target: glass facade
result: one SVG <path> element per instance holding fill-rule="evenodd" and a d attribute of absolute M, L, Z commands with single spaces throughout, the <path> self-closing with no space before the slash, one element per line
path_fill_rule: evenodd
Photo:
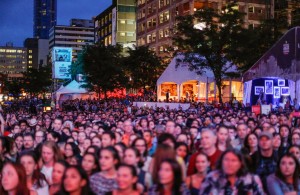
<path fill-rule="evenodd" d="M 57 17 L 57 0 L 34 0 L 34 27 L 33 31 L 34 33 L 34 37 L 44 39 L 48 39 L 49 37 L 49 31 L 52 27 L 56 25 Z"/>

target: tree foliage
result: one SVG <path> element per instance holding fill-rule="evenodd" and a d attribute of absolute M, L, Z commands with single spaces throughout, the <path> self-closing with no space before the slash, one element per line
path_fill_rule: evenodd
<path fill-rule="evenodd" d="M 121 53 L 122 49 L 120 45 L 112 46 L 105 46 L 101 44 L 93 45 L 87 47 L 83 54 L 83 71 L 85 74 L 84 79 L 86 83 L 83 87 L 92 90 L 99 92 L 103 92 L 106 96 L 106 92 L 111 91 L 115 89 L 122 88 L 128 81 L 124 73 L 124 69 L 121 62 L 122 58 Z"/>
<path fill-rule="evenodd" d="M 232 67 L 234 63 L 239 61 L 239 57 L 243 52 L 242 48 L 247 47 L 244 43 L 245 35 L 247 34 L 245 28 L 243 28 L 243 14 L 238 11 L 235 7 L 235 4 L 228 4 L 226 8 L 221 13 L 210 8 L 206 8 L 201 10 L 196 11 L 193 15 L 183 16 L 179 16 L 175 34 L 173 37 L 174 43 L 178 46 L 179 51 L 183 51 L 185 56 L 184 61 L 189 62 L 189 68 L 195 71 L 199 74 L 203 74 L 203 69 L 210 69 L 214 74 L 216 85 L 221 95 L 222 81 L 227 74 L 228 70 Z M 200 24 L 201 28 L 195 28 L 195 23 Z M 220 94 L 219 101 L 222 102 L 222 98 Z M 203 58 L 199 58 L 199 56 L 203 56 Z"/>
<path fill-rule="evenodd" d="M 131 78 L 130 86 L 136 88 L 141 88 L 146 89 L 146 85 L 150 87 L 150 89 L 154 89 L 156 85 L 156 81 L 163 71 L 165 67 L 160 57 L 157 56 L 155 52 L 150 50 L 148 46 L 142 46 L 136 47 L 135 45 L 135 48 L 128 48 L 128 54 L 129 54 L 124 60 L 124 66 L 126 67 L 127 73 L 126 71 L 127 75 Z"/>
<path fill-rule="evenodd" d="M 49 91 L 49 87 L 50 87 L 52 83 L 51 74 L 51 65 L 46 65 L 48 66 L 42 66 L 38 69 L 33 68 L 29 68 L 24 74 L 24 91 L 33 95 L 34 94 L 45 93 Z"/>

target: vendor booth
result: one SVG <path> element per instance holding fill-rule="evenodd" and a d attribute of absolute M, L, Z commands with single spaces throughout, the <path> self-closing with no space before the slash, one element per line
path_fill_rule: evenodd
<path fill-rule="evenodd" d="M 243 76 L 244 84 L 244 104 L 248 103 L 252 105 L 263 103 L 283 106 L 288 100 L 293 104 L 295 100 L 300 98 L 300 27 L 296 27 L 288 31 L 284 36 L 280 38 L 278 42 L 261 57 Z"/>
<path fill-rule="evenodd" d="M 94 98 L 96 97 L 96 93 L 87 91 L 88 90 L 80 86 L 83 84 L 74 80 L 64 87 L 60 87 L 55 93 L 56 103 L 56 105 L 61 105 L 62 102 L 66 100 L 81 99 L 89 99 Z"/>
<path fill-rule="evenodd" d="M 198 75 L 195 71 L 190 71 L 187 63 L 183 62 L 178 62 L 178 60 L 184 59 L 184 55 L 179 55 L 174 57 L 168 66 L 163 73 L 159 78 L 157 82 L 157 93 L 158 101 L 165 101 L 167 93 L 169 93 L 169 99 L 178 102 L 179 100 L 184 101 L 199 101 L 204 102 L 209 101 L 218 100 L 218 91 L 214 81 L 214 77 L 212 71 L 205 69 L 202 75 Z M 232 98 L 236 98 L 238 100 L 242 100 L 243 91 L 243 87 L 242 83 L 240 79 L 224 79 L 222 91 L 222 99 L 224 102 L 228 101 Z M 232 72 L 236 71 L 236 66 L 229 68 L 228 72 Z"/>

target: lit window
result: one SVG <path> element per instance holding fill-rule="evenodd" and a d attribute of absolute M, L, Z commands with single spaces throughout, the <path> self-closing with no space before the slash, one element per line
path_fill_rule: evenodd
<path fill-rule="evenodd" d="M 121 36 L 125 36 L 125 32 L 121 32 L 120 35 Z"/>
<path fill-rule="evenodd" d="M 29 59 L 33 58 L 32 57 L 32 55 L 29 55 Z"/>
<path fill-rule="evenodd" d="M 249 14 L 250 13 L 254 13 L 254 7 L 252 6 L 251 5 L 248 9 Z"/>
<path fill-rule="evenodd" d="M 125 24 L 125 20 L 120 20 L 121 25 L 122 24 Z"/>
<path fill-rule="evenodd" d="M 29 64 L 32 64 L 32 61 L 28 61 Z"/>

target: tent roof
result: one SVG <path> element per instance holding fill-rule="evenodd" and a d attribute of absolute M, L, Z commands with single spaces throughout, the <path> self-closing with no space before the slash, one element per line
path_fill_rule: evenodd
<path fill-rule="evenodd" d="M 168 66 L 162 74 L 157 81 L 157 85 L 159 85 L 165 82 L 173 82 L 177 84 L 180 84 L 187 81 L 193 80 L 205 82 L 213 80 L 214 76 L 211 70 L 207 69 L 204 69 L 202 75 L 198 75 L 195 71 L 190 71 L 188 66 L 187 63 L 183 62 L 178 62 L 178 58 L 180 60 L 184 59 L 184 55 L 176 55 L 178 56 L 174 57 Z M 230 68 L 229 68 L 228 72 L 234 72 L 238 69 L 234 66 Z M 176 67 L 177 63 L 179 63 L 178 66 L 177 65 Z"/>
<path fill-rule="evenodd" d="M 80 83 L 75 80 L 72 81 L 67 85 L 64 87 L 57 90 L 56 93 L 62 94 L 71 93 L 88 93 L 88 92 L 85 88 L 79 87 L 83 84 L 81 83 Z"/>
<path fill-rule="evenodd" d="M 249 70 L 244 73 L 243 77 L 245 81 L 251 80 L 263 77 L 278 77 L 286 79 L 295 80 L 300 79 L 300 27 L 296 27 L 291 29 L 287 32 L 267 51 Z"/>

